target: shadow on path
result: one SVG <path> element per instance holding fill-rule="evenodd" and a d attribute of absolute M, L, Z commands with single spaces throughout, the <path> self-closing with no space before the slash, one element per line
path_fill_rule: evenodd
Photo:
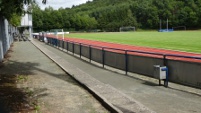
<path fill-rule="evenodd" d="M 7 60 L 3 62 L 5 63 L 1 63 L 0 70 L 0 113 L 21 112 L 27 112 L 38 109 L 37 108 L 37 101 L 38 99 L 48 95 L 47 93 L 43 93 L 47 90 L 46 88 L 38 89 L 31 89 L 27 87 L 22 88 L 17 84 L 22 84 L 26 82 L 27 82 L 27 80 L 28 76 L 33 75 L 33 76 L 37 74 L 37 71 L 41 72 L 46 74 L 63 80 L 64 77 L 67 77 L 62 75 L 52 73 L 50 72 L 39 68 L 38 66 L 40 66 L 39 63 L 34 63 L 28 62 L 22 63 L 24 62 L 20 62 L 9 60 Z M 75 85 L 77 85 L 77 83 L 70 78 L 68 78 L 64 80 Z"/>

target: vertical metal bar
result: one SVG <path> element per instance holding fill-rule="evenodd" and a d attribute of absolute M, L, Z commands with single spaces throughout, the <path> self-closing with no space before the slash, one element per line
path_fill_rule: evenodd
<path fill-rule="evenodd" d="M 63 39 L 62 48 L 63 50 L 64 48 L 64 41 Z"/>
<path fill-rule="evenodd" d="M 74 41 L 73 44 L 73 49 L 72 47 L 73 51 L 72 50 L 73 54 L 74 56 Z"/>
<path fill-rule="evenodd" d="M 57 48 L 58 41 L 59 40 L 55 39 L 55 45 Z"/>
<path fill-rule="evenodd" d="M 105 61 L 105 52 L 103 47 L 102 50 L 102 63 L 104 69 Z"/>
<path fill-rule="evenodd" d="M 168 87 L 169 75 L 169 70 L 167 66 L 166 71 L 166 79 L 164 85 L 166 87 Z"/>
<path fill-rule="evenodd" d="M 81 59 L 82 51 L 82 47 L 80 42 L 79 46 L 80 46 L 79 50 L 80 48 L 80 57 Z"/>
<path fill-rule="evenodd" d="M 168 66 L 166 69 L 166 79 L 164 81 L 164 86 L 167 87 L 168 87 L 168 78 L 169 80 L 168 76 L 169 78 Z M 167 66 L 166 57 L 167 55 L 164 54 L 163 57 L 163 65 L 166 66 Z"/>
<path fill-rule="evenodd" d="M 52 38 L 53 44 L 54 47 L 56 43 L 55 39 Z"/>
<path fill-rule="evenodd" d="M 68 53 L 68 41 L 66 41 L 66 49 Z"/>
<path fill-rule="evenodd" d="M 91 56 L 92 58 L 91 49 L 91 45 L 89 45 L 89 59 L 91 63 Z"/>
<path fill-rule="evenodd" d="M 128 52 L 129 51 L 125 50 L 125 72 L 127 76 L 128 68 Z"/>
<path fill-rule="evenodd" d="M 164 53 L 163 58 L 163 65 L 166 66 L 167 65 L 166 62 L 166 55 Z"/>
<path fill-rule="evenodd" d="M 56 40 L 56 45 L 54 46 L 58 47 L 58 39 L 54 39 Z"/>

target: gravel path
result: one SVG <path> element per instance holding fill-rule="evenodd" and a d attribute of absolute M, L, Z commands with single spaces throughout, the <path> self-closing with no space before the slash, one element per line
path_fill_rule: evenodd
<path fill-rule="evenodd" d="M 0 75 L 23 75 L 28 76 L 27 81 L 20 85 L 19 83 L 17 87 L 23 87 L 27 88 L 30 93 L 32 93 L 34 99 L 38 100 L 38 104 L 36 107 L 39 112 L 44 113 L 106 113 L 108 112 L 94 97 L 81 87 L 69 76 L 54 63 L 43 54 L 35 47 L 29 42 L 15 42 L 14 45 L 13 50 L 10 54 L 11 56 L 4 67 L 0 69 Z"/>

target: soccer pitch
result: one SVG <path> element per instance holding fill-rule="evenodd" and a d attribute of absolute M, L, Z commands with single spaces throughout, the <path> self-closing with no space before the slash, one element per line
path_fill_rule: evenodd
<path fill-rule="evenodd" d="M 188 52 L 201 53 L 201 31 L 176 31 L 174 32 L 131 32 L 111 33 L 74 33 L 65 35 L 66 38 L 72 37 L 73 38 L 79 38 L 92 40 L 96 40 L 100 41 L 117 43 L 131 45 L 148 47 L 164 49 L 175 50 L 184 51 Z"/>

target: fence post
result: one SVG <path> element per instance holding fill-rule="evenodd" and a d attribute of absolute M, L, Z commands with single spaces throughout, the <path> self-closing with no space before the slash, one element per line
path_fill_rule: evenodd
<path fill-rule="evenodd" d="M 129 51 L 125 50 L 125 70 L 127 76 L 128 68 L 128 52 Z"/>
<path fill-rule="evenodd" d="M 64 51 L 64 39 L 62 42 L 62 48 Z"/>
<path fill-rule="evenodd" d="M 73 54 L 74 56 L 74 41 L 73 44 L 73 49 L 72 47 L 73 51 L 72 50 Z"/>
<path fill-rule="evenodd" d="M 91 55 L 92 57 L 91 52 L 91 45 L 89 45 L 89 59 L 91 63 Z"/>
<path fill-rule="evenodd" d="M 166 62 L 166 55 L 164 53 L 163 58 L 163 65 L 166 66 L 167 65 Z"/>
<path fill-rule="evenodd" d="M 57 46 L 56 44 L 57 48 L 59 48 L 59 40 L 57 39 L 56 38 L 57 42 Z"/>
<path fill-rule="evenodd" d="M 81 59 L 82 51 L 82 47 L 80 42 L 79 46 L 80 46 L 79 50 L 80 48 L 80 57 Z"/>
<path fill-rule="evenodd" d="M 102 61 L 103 67 L 104 69 L 105 61 L 105 52 L 103 47 L 102 50 Z"/>
<path fill-rule="evenodd" d="M 68 41 L 66 41 L 66 49 L 68 53 Z"/>

